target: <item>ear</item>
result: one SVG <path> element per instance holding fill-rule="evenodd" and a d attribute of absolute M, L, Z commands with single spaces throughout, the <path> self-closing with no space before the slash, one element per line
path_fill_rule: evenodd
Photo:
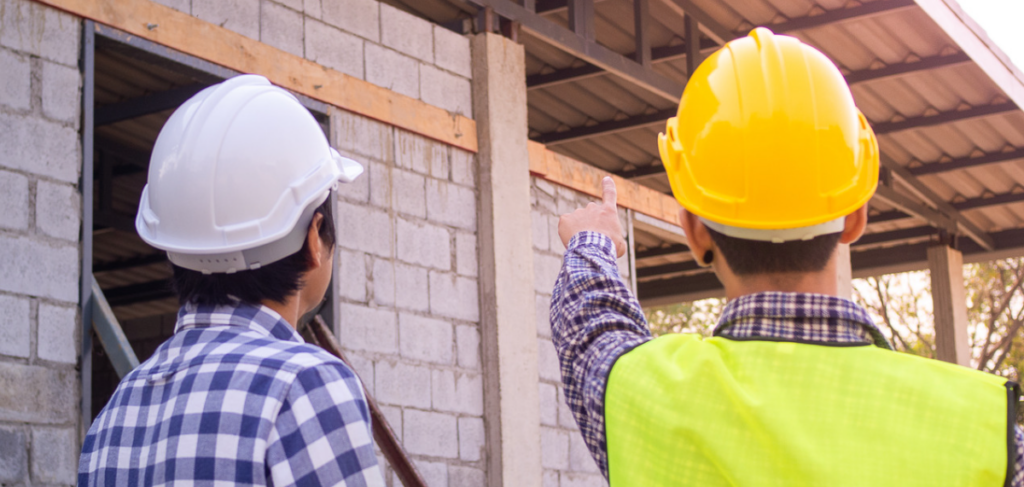
<path fill-rule="evenodd" d="M 868 206 L 866 204 L 845 217 L 845 226 L 840 238 L 840 243 L 849 244 L 858 240 L 863 234 L 867 225 L 868 215 Z"/>
<path fill-rule="evenodd" d="M 714 250 L 714 243 L 707 229 L 697 216 L 689 212 L 684 208 L 680 210 L 680 223 L 683 230 L 687 237 L 687 242 L 691 253 L 698 264 L 702 267 L 709 267 L 710 265 L 703 262 L 703 256 L 709 250 Z"/>
<path fill-rule="evenodd" d="M 319 235 L 320 228 L 323 223 L 323 215 L 317 211 L 314 215 L 307 232 L 307 246 L 308 250 L 307 261 L 309 265 L 309 270 L 314 270 L 324 265 L 324 250 L 325 246 Z"/>

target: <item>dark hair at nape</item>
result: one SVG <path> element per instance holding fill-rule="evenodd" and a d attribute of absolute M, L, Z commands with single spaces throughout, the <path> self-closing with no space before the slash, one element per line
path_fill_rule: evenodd
<path fill-rule="evenodd" d="M 736 275 L 747 276 L 778 273 L 795 273 L 818 272 L 824 269 L 839 243 L 841 233 L 821 235 L 809 240 L 792 241 L 777 243 L 736 238 L 728 236 L 714 230 L 707 228 L 713 240 L 727 262 L 728 266 Z"/>
<path fill-rule="evenodd" d="M 304 286 L 302 275 L 310 269 L 308 239 L 299 251 L 284 258 L 255 270 L 240 271 L 232 274 L 218 273 L 206 274 L 171 264 L 173 273 L 171 280 L 172 286 L 182 305 L 190 302 L 202 305 L 224 305 L 232 303 L 229 296 L 233 296 L 246 303 L 257 304 L 267 300 L 281 303 Z M 324 215 L 318 234 L 328 247 L 333 248 L 336 241 L 335 225 L 331 203 L 331 195 L 313 213 Z"/>

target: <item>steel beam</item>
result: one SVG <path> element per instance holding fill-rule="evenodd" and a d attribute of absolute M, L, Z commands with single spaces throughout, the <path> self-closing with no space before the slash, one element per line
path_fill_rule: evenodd
<path fill-rule="evenodd" d="M 596 39 L 595 24 L 595 13 L 593 0 L 568 0 L 568 19 L 569 28 L 573 33 L 592 43 Z"/>
<path fill-rule="evenodd" d="M 850 246 L 855 248 L 884 243 L 897 242 L 910 239 L 931 236 L 939 234 L 939 230 L 931 226 L 921 226 L 881 232 L 877 232 L 864 235 Z"/>
<path fill-rule="evenodd" d="M 536 74 L 527 76 L 527 86 L 529 90 L 537 89 L 564 83 L 576 81 L 606 74 L 605 70 L 590 64 L 577 67 L 561 69 L 547 74 Z M 685 57 L 689 48 L 684 44 L 679 45 L 655 47 L 651 49 L 651 55 L 652 63 L 664 62 Z M 717 48 L 719 46 L 709 39 L 701 39 L 701 50 Z M 631 59 L 636 59 L 637 51 L 623 55 Z"/>
<path fill-rule="evenodd" d="M 888 204 L 897 208 L 903 212 L 915 216 L 924 220 L 934 226 L 949 231 L 951 234 L 956 232 L 956 222 L 947 216 L 936 210 L 914 200 L 910 197 L 898 192 L 891 188 L 886 186 L 879 186 L 876 190 L 874 197 L 880 199 Z"/>
<path fill-rule="evenodd" d="M 698 22 L 701 31 L 720 45 L 722 45 L 735 38 L 745 35 L 747 33 L 737 34 L 727 28 L 702 9 L 697 6 L 692 0 L 664 0 L 667 6 L 681 16 L 690 15 Z"/>
<path fill-rule="evenodd" d="M 674 244 L 666 247 L 653 248 L 642 251 L 636 251 L 636 258 L 637 260 L 668 255 L 681 253 L 689 251 L 689 247 L 683 244 Z"/>
<path fill-rule="evenodd" d="M 551 146 L 589 138 L 601 135 L 607 135 L 658 123 L 663 123 L 669 118 L 676 114 L 675 108 L 656 112 L 651 114 L 639 115 L 616 121 L 601 122 L 591 126 L 578 127 L 560 132 L 553 132 L 542 134 L 533 140 Z"/>
<path fill-rule="evenodd" d="M 915 176 L 925 174 L 932 174 L 997 163 L 1010 161 L 1018 159 L 1024 159 L 1024 147 L 1005 152 L 991 153 L 976 157 L 966 157 L 954 159 L 948 162 L 937 162 L 925 164 L 917 167 L 907 168 L 908 172 Z"/>
<path fill-rule="evenodd" d="M 841 8 L 828 11 L 822 14 L 795 18 L 780 23 L 763 25 L 774 32 L 779 33 L 810 29 L 833 23 L 851 20 L 912 7 L 916 5 L 914 0 L 879 0 L 848 8 Z M 736 36 L 748 34 L 746 32 L 736 32 Z"/>
<path fill-rule="evenodd" d="M 115 307 L 169 298 L 175 296 L 171 286 L 171 282 L 169 278 L 141 283 L 126 285 L 108 289 L 103 291 L 110 306 Z"/>
<path fill-rule="evenodd" d="M 640 278 L 654 277 L 654 276 L 699 270 L 700 268 L 696 262 L 692 260 L 690 261 L 638 268 L 636 272 L 637 277 Z"/>
<path fill-rule="evenodd" d="M 956 110 L 940 113 L 935 115 L 914 117 L 895 122 L 889 122 L 871 123 L 872 127 L 876 134 L 881 135 L 916 128 L 928 127 L 958 121 L 1004 113 L 1019 110 L 1013 102 L 1006 102 L 990 105 L 979 106 L 961 110 Z"/>
<path fill-rule="evenodd" d="M 201 84 L 193 84 L 135 98 L 114 104 L 97 107 L 95 117 L 95 126 L 102 126 L 176 108 L 208 85 Z"/>
<path fill-rule="evenodd" d="M 867 69 L 851 72 L 844 77 L 849 85 L 871 81 L 943 67 L 968 63 L 972 61 L 967 54 L 961 52 L 951 55 L 935 56 L 923 58 L 918 61 L 892 64 L 876 69 Z"/>
<path fill-rule="evenodd" d="M 168 262 L 167 256 L 165 252 L 145 255 L 96 264 L 93 269 L 95 273 L 118 271 L 128 269 L 147 266 L 155 264 Z"/>
<path fill-rule="evenodd" d="M 657 162 L 651 165 L 637 168 L 632 170 L 624 171 L 619 171 L 614 174 L 625 179 L 638 179 L 644 177 L 655 175 L 664 174 L 665 170 L 661 163 Z"/>
<path fill-rule="evenodd" d="M 510 0 L 469 0 L 480 7 L 490 7 L 498 14 L 508 19 L 520 22 L 522 28 L 539 39 L 572 55 L 623 78 L 676 104 L 681 96 L 683 89 L 682 85 L 656 72 L 649 67 L 645 67 L 626 57 L 555 23 L 548 20 L 536 13 L 529 11 Z"/>
<path fill-rule="evenodd" d="M 108 302 L 95 279 L 90 276 L 91 280 L 92 299 L 95 312 L 91 315 L 91 319 L 97 335 L 118 376 L 122 378 L 139 365 L 139 361 L 123 331 Z"/>
<path fill-rule="evenodd" d="M 80 379 L 80 423 L 82 432 L 87 431 L 92 421 L 92 335 L 92 316 L 94 311 L 92 296 L 93 273 L 92 266 L 93 242 L 93 220 L 94 182 L 93 178 L 95 94 L 95 23 L 90 20 L 83 20 L 82 25 L 80 67 L 82 74 L 82 125 L 81 136 L 82 158 L 82 176 L 79 182 L 82 215 L 81 236 L 80 299 L 79 304 L 81 312 L 81 354 L 79 359 Z"/>
<path fill-rule="evenodd" d="M 883 248 L 867 249 L 851 252 L 851 261 L 854 276 L 865 277 L 883 272 L 918 270 L 927 268 L 927 256 L 928 242 L 923 242 Z M 717 290 L 721 290 L 721 285 L 712 272 L 707 272 L 660 280 L 656 280 L 639 283 L 639 291 L 638 296 L 642 302 L 655 302 L 664 303 L 666 298 L 677 296 L 693 296 L 708 297 Z M 963 252 L 965 262 L 977 262 L 999 258 L 1018 257 L 1024 254 L 1024 229 L 1016 229 L 994 233 L 988 236 L 996 243 L 995 250 L 986 250 L 970 239 L 963 237 L 957 238 L 957 245 Z"/>
<path fill-rule="evenodd" d="M 1024 192 L 1010 192 L 991 196 L 973 198 L 958 202 L 950 203 L 955 209 L 960 210 L 976 209 L 976 208 L 1009 204 L 1015 203 L 1024 202 Z"/>
<path fill-rule="evenodd" d="M 887 168 L 893 176 L 899 179 L 921 198 L 933 206 L 947 218 L 951 219 L 956 225 L 951 233 L 955 234 L 961 232 L 987 250 L 991 250 L 995 247 L 992 240 L 986 233 L 965 217 L 953 206 L 944 200 L 932 190 L 902 167 L 886 156 L 882 155 L 881 160 L 881 165 Z M 882 190 L 885 186 L 879 186 L 878 191 Z"/>
<path fill-rule="evenodd" d="M 635 48 L 632 58 L 638 63 L 646 67 L 650 67 L 652 60 L 650 37 L 649 33 L 650 29 L 649 0 L 633 0 L 634 14 L 634 26 Z"/>
<path fill-rule="evenodd" d="M 685 43 L 687 47 L 686 66 L 688 79 L 694 73 L 702 60 L 699 47 L 700 43 L 700 35 L 699 24 L 697 20 L 694 16 L 688 14 L 684 16 L 684 31 Z"/>

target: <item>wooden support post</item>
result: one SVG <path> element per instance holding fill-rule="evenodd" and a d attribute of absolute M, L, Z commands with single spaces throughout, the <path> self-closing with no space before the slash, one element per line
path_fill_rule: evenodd
<path fill-rule="evenodd" d="M 963 276 L 963 261 L 961 252 L 946 245 L 930 246 L 927 253 L 931 279 L 937 359 L 965 366 L 970 366 L 970 351 L 968 341 L 966 300 Z"/>
<path fill-rule="evenodd" d="M 538 386 L 538 344 L 535 327 L 523 325 L 536 322 L 533 259 L 526 84 L 524 47 L 500 36 L 486 33 L 476 35 L 472 40 L 473 107 L 481 144 L 477 159 L 479 182 L 478 240 L 481 343 L 484 379 L 484 406 L 487 452 L 487 485 L 493 487 L 539 486 L 542 482 L 540 443 L 540 411 Z"/>
<path fill-rule="evenodd" d="M 645 67 L 650 67 L 652 60 L 650 37 L 649 33 L 650 29 L 649 0 L 633 0 L 634 6 L 635 45 L 634 60 L 638 63 Z"/>

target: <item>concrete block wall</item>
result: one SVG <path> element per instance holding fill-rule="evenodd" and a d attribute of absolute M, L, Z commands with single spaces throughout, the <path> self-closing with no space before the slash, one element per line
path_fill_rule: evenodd
<path fill-rule="evenodd" d="M 541 428 L 541 449 L 544 487 L 607 486 L 587 448 L 564 398 L 558 358 L 551 340 L 550 307 L 552 290 L 561 267 L 565 249 L 558 234 L 559 216 L 583 207 L 597 199 L 531 176 L 532 234 L 533 238 L 538 350 L 539 387 Z M 629 283 L 628 257 L 618 259 L 620 273 L 625 281 Z M 626 223 L 625 210 L 619 209 L 624 230 Z"/>
<path fill-rule="evenodd" d="M 444 109 L 472 118 L 470 46 L 469 39 L 392 6 L 372 0 L 154 0 L 165 5 L 349 75 Z"/>
<path fill-rule="evenodd" d="M 76 482 L 79 435 L 79 380 L 77 370 L 81 329 L 77 305 L 79 297 L 81 198 L 78 187 L 82 155 L 79 140 L 81 76 L 78 70 L 80 19 L 27 0 L 0 0 L 0 485 L 70 485 Z"/>
<path fill-rule="evenodd" d="M 336 271 L 341 304 L 338 335 L 344 350 L 388 417 L 389 422 L 431 487 L 484 485 L 485 472 L 483 394 L 479 320 L 480 315 L 477 260 L 477 198 L 475 157 L 471 154 L 347 112 L 336 112 L 332 117 L 332 142 L 340 152 L 365 164 L 366 173 L 354 183 L 340 187 L 337 211 L 340 256 Z M 400 485 L 390 470 L 385 475 L 389 485 Z"/>

